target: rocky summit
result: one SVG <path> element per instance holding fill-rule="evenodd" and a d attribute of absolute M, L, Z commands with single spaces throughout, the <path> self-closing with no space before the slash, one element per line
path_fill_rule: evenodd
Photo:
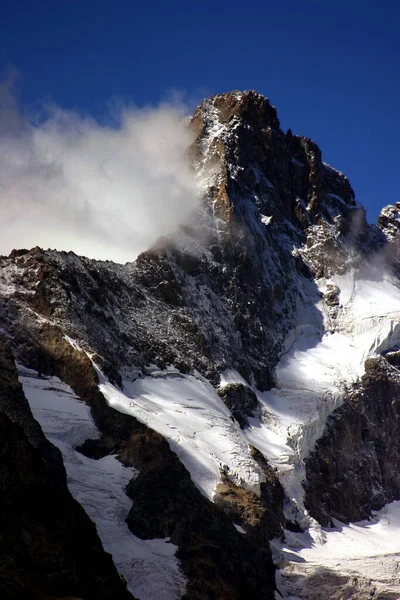
<path fill-rule="evenodd" d="M 0 597 L 5 599 L 134 598 L 141 600 L 267 600 L 277 598 L 399 598 L 400 512 L 400 271 L 399 266 L 400 204 L 384 207 L 376 225 L 369 225 L 346 176 L 322 161 L 321 151 L 312 140 L 282 131 L 275 107 L 256 91 L 233 92 L 204 99 L 189 122 L 194 138 L 187 154 L 202 190 L 197 209 L 179 228 L 125 265 L 40 248 L 18 249 L 0 260 L 0 450 L 1 513 L 0 526 Z"/>

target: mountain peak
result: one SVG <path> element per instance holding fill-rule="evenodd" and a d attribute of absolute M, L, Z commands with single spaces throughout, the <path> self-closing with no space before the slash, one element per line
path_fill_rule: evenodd
<path fill-rule="evenodd" d="M 322 160 L 321 151 L 313 140 L 281 131 L 276 111 L 267 98 L 252 90 L 211 96 L 198 107 L 191 122 L 195 137 L 188 153 L 202 195 L 195 212 L 175 231 L 127 265 L 88 259 L 70 252 L 14 250 L 9 257 L 0 257 L 0 331 L 18 359 L 18 375 L 9 350 L 0 343 L 0 487 L 7 510 L 0 513 L 0 536 L 11 549 L 20 540 L 0 576 L 0 598 L 38 595 L 95 597 L 101 600 L 128 598 L 125 588 L 103 554 L 93 524 L 92 534 L 66 493 L 67 480 L 58 450 L 46 443 L 33 416 L 62 452 L 72 492 L 95 522 L 107 553 L 111 553 L 130 590 L 143 600 L 156 597 L 168 600 L 204 598 L 272 600 L 275 596 L 275 574 L 269 540 L 275 537 L 274 554 L 279 557 L 277 537 L 287 535 L 281 559 L 280 597 L 326 597 L 326 577 L 319 588 L 316 576 L 321 568 L 340 580 L 343 593 L 370 599 L 371 584 L 380 596 L 400 598 L 400 583 L 391 588 L 398 549 L 391 546 L 399 516 L 393 517 L 381 558 L 368 556 L 359 577 L 333 554 L 321 552 L 318 540 L 333 538 L 325 527 L 333 522 L 364 519 L 387 502 L 400 497 L 400 370 L 400 203 L 382 209 L 377 228 L 369 226 L 347 178 Z M 345 545 L 352 530 L 342 525 L 340 534 Z M 391 509 L 384 508 L 382 523 L 387 528 Z M 85 565 L 89 545 L 95 560 Z M 41 575 L 35 569 L 38 543 Z M 56 571 L 53 547 L 63 569 Z M 372 564 L 381 569 L 372 581 Z"/>
<path fill-rule="evenodd" d="M 280 125 L 276 109 L 268 99 L 254 90 L 242 91 L 235 90 L 231 92 L 215 95 L 203 101 L 196 111 L 193 120 L 195 122 L 204 118 L 204 114 L 211 110 L 218 113 L 219 124 L 224 125 L 229 123 L 236 119 L 242 121 L 254 129 L 265 129 L 270 128 L 279 130 Z"/>
<path fill-rule="evenodd" d="M 344 175 L 323 162 L 320 150 L 313 140 L 281 131 L 276 110 L 267 98 L 253 90 L 241 92 L 236 90 L 228 93 L 213 96 L 203 101 L 197 109 L 191 122 L 196 138 L 194 146 L 194 161 L 199 172 L 214 175 L 208 179 L 210 196 L 214 202 L 214 214 L 224 221 L 229 221 L 238 210 L 243 218 L 245 212 L 253 221 L 254 209 L 259 212 L 259 220 L 273 218 L 274 224 L 288 224 L 291 236 L 294 230 L 299 233 L 322 217 L 332 222 L 335 217 L 345 216 L 357 207 L 350 183 Z M 249 213 L 249 202 L 253 204 Z"/>

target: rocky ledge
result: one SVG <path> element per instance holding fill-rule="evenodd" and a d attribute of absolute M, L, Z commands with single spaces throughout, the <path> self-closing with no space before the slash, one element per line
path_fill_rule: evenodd
<path fill-rule="evenodd" d="M 385 504 L 400 498 L 400 373 L 397 367 L 392 366 L 382 355 L 366 360 L 364 377 L 348 393 L 344 404 L 330 415 L 323 437 L 317 443 L 315 450 L 306 461 L 307 480 L 306 487 L 306 505 L 312 515 L 323 525 L 332 525 L 332 517 L 343 522 L 356 521 L 369 517 L 373 509 L 379 509 Z M 388 358 L 394 362 L 399 358 L 395 352 Z"/>

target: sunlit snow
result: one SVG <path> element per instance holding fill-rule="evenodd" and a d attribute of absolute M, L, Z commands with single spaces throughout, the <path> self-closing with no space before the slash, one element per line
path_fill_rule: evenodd
<path fill-rule="evenodd" d="M 300 482 L 305 476 L 302 462 L 323 432 L 328 415 L 342 402 L 347 387 L 359 380 L 364 371 L 364 363 L 368 356 L 390 349 L 400 342 L 400 291 L 394 279 L 377 268 L 371 268 L 360 274 L 353 270 L 330 281 L 320 280 L 318 288 L 313 290 L 308 282 L 303 282 L 298 309 L 298 326 L 287 335 L 286 348 L 276 368 L 277 387 L 269 391 L 257 394 L 263 411 L 261 418 L 250 419 L 250 426 L 245 432 L 249 441 L 263 452 L 281 474 L 281 480 L 288 495 L 293 501 L 294 516 L 299 517 L 298 509 L 308 519 L 302 505 L 303 490 Z M 330 318 L 320 297 L 328 283 L 336 284 L 340 290 L 339 300 L 340 304 L 334 332 L 330 332 Z"/>
<path fill-rule="evenodd" d="M 299 298 L 297 310 L 297 325 L 287 336 L 284 351 L 276 369 L 277 388 L 265 392 L 256 391 L 262 412 L 249 419 L 249 426 L 242 431 L 231 419 L 226 408 L 211 386 L 200 376 L 184 376 L 169 370 L 131 381 L 125 375 L 121 391 L 102 378 L 100 388 L 112 407 L 133 415 L 164 435 L 187 468 L 199 489 L 211 498 L 220 479 L 220 467 L 226 468 L 234 480 L 256 490 L 263 477 L 248 452 L 248 442 L 257 447 L 278 471 L 290 502 L 284 509 L 288 517 L 297 519 L 308 531 L 306 535 L 312 546 L 308 554 L 295 534 L 290 538 L 292 557 L 298 553 L 314 567 L 324 563 L 326 555 L 331 556 L 334 547 L 349 543 L 351 532 L 354 556 L 358 556 L 358 544 L 363 544 L 360 537 L 368 537 L 369 554 L 374 546 L 377 553 L 397 552 L 397 545 L 391 547 L 387 540 L 398 533 L 397 517 L 377 525 L 341 526 L 340 532 L 324 531 L 308 514 L 303 505 L 304 459 L 322 434 L 328 415 L 342 403 L 346 390 L 363 375 L 365 358 L 394 347 L 400 342 L 400 290 L 393 279 L 378 268 L 371 267 L 360 272 L 352 271 L 329 280 L 318 280 L 317 286 L 299 277 Z M 340 289 L 338 313 L 333 328 L 331 317 L 322 300 L 322 296 L 329 283 Z M 228 370 L 221 375 L 221 383 L 246 383 L 236 371 Z M 386 527 L 385 539 L 377 547 L 380 527 Z"/>
<path fill-rule="evenodd" d="M 20 380 L 34 416 L 39 421 L 47 438 L 61 450 L 67 474 L 67 482 L 72 495 L 81 504 L 95 524 L 105 550 L 111 554 L 118 571 L 123 574 L 128 584 L 128 589 L 140 600 L 178 600 L 185 593 L 186 579 L 180 568 L 180 563 L 175 556 L 176 546 L 167 539 L 142 540 L 131 534 L 125 521 L 133 501 L 125 493 L 126 484 L 137 474 L 134 469 L 125 467 L 113 456 L 107 456 L 99 460 L 90 459 L 77 452 L 74 448 L 89 438 L 95 439 L 99 437 L 99 432 L 91 417 L 89 407 L 78 398 L 68 386 L 55 377 L 38 380 L 36 372 L 20 367 Z"/>
<path fill-rule="evenodd" d="M 132 381 L 124 374 L 122 391 L 115 387 L 103 377 L 99 369 L 100 389 L 111 406 L 120 411 L 132 415 L 167 438 L 171 448 L 178 456 L 189 472 L 193 481 L 203 494 L 212 500 L 217 485 L 221 480 L 220 470 L 228 467 L 230 476 L 235 482 L 258 492 L 260 483 L 265 481 L 265 476 L 250 454 L 246 438 L 237 423 L 233 421 L 229 411 L 217 394 L 211 384 L 201 376 L 186 376 L 170 371 L 154 371 L 152 375 Z"/>
<path fill-rule="evenodd" d="M 347 579 L 361 589 L 370 590 L 373 597 L 397 600 L 400 596 L 400 501 L 395 501 L 374 514 L 373 519 L 347 525 L 335 520 L 335 529 L 322 529 L 319 543 L 308 534 L 288 534 L 285 543 L 273 542 L 273 549 L 284 567 L 277 577 L 278 586 L 283 598 L 289 600 L 296 598 L 310 598 L 310 588 L 315 596 L 323 598 L 330 576 L 338 575 L 343 579 Z M 330 597 L 339 598 L 349 598 L 355 595 L 344 595 L 343 589 L 345 585 L 344 580 L 339 588 L 339 594 L 334 596 L 333 583 Z M 318 572 L 323 575 L 320 580 L 313 575 Z"/>
<path fill-rule="evenodd" d="M 313 283 L 303 277 L 298 279 L 297 325 L 287 335 L 282 355 L 276 369 L 276 388 L 265 392 L 256 391 L 261 410 L 249 419 L 249 426 L 242 431 L 210 383 L 199 374 L 183 375 L 171 367 L 163 371 L 154 368 L 148 370 L 148 375 L 139 378 L 127 368 L 122 370 L 122 388 L 112 385 L 97 368 L 100 389 L 111 407 L 135 417 L 164 436 L 189 472 L 195 485 L 211 500 L 224 470 L 237 483 L 257 492 L 265 476 L 250 454 L 249 443 L 257 447 L 277 470 L 289 500 L 285 507 L 286 516 L 297 519 L 309 533 L 289 536 L 290 551 L 280 548 L 284 556 L 295 562 L 305 560 L 312 568 L 335 559 L 342 569 L 345 558 L 333 557 L 337 547 L 345 545 L 349 553 L 360 558 L 359 546 L 367 543 L 362 538 L 368 539 L 368 555 L 398 552 L 397 543 L 391 546 L 388 541 L 391 536 L 398 535 L 397 504 L 387 508 L 392 517 L 382 517 L 381 523 L 343 526 L 338 531 L 324 530 L 309 516 L 303 505 L 304 459 L 322 434 L 328 415 L 342 403 L 346 390 L 362 376 L 366 357 L 394 348 L 400 343 L 400 290 L 393 279 L 376 266 Z M 109 464 L 82 458 L 72 449 L 76 441 L 64 440 L 65 432 L 60 424 L 58 434 L 51 433 L 57 420 L 52 412 L 45 427 L 48 435 L 63 451 L 70 480 L 74 479 L 74 469 L 82 469 L 82 481 L 95 479 L 94 469 L 110 469 Z M 139 541 L 128 533 L 132 548 L 128 554 L 146 562 L 148 566 L 130 574 L 131 588 L 139 598 L 147 598 L 140 595 L 140 577 L 149 577 L 161 558 L 149 542 Z M 176 591 L 184 582 L 171 549 L 171 554 L 162 558 L 163 567 L 158 574 L 171 592 L 162 598 L 177 598 Z M 333 284 L 339 288 L 339 302 L 334 320 L 323 300 L 324 291 Z M 100 533 L 105 521 L 97 520 L 81 488 L 75 492 L 96 522 L 105 547 L 112 546 L 107 531 Z M 236 371 L 228 370 L 221 375 L 221 384 L 236 382 L 247 384 Z M 80 402 L 69 393 L 61 411 L 76 414 L 69 404 Z M 35 385 L 25 382 L 26 392 L 35 410 Z M 124 564 L 120 549 L 111 550 L 121 571 Z M 120 484 L 118 502 L 128 502 Z M 171 544 L 160 542 L 162 548 L 173 548 Z M 75 341 L 68 338 L 69 342 L 77 349 Z M 309 548 L 305 543 L 302 535 L 307 536 Z M 89 477 L 84 469 L 90 469 Z"/>

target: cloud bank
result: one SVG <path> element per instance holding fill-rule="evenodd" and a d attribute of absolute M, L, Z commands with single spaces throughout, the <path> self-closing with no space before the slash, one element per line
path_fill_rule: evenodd
<path fill-rule="evenodd" d="M 185 154 L 192 140 L 182 106 L 173 104 L 164 104 L 154 109 L 137 109 L 127 106 L 118 110 L 118 126 L 100 124 L 91 118 L 53 106 L 45 108 L 45 116 L 38 124 L 22 117 L 8 83 L 0 84 L 0 254 L 9 254 L 12 249 L 38 246 L 73 252 L 93 258 L 113 260 L 119 262 L 130 261 L 156 241 L 159 236 L 172 232 L 192 211 L 198 203 L 198 193 L 196 181 Z"/>

